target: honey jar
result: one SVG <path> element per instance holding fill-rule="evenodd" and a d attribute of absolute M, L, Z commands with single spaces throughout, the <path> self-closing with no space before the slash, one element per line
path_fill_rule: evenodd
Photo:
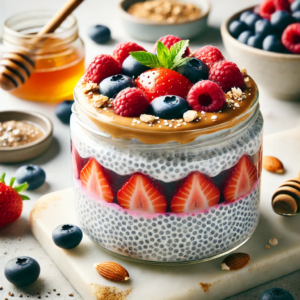
<path fill-rule="evenodd" d="M 54 14 L 55 11 L 41 10 L 25 12 L 14 15 L 5 21 L 2 34 L 2 42 L 6 53 L 7 52 L 29 51 L 35 61 L 35 70 L 26 82 L 20 87 L 10 93 L 19 98 L 34 101 L 49 102 L 56 103 L 64 100 L 73 99 L 73 90 L 77 82 L 84 72 L 84 45 L 78 34 L 78 28 L 76 18 L 70 15 L 54 33 L 47 34 L 40 36 L 38 40 L 33 37 L 47 22 Z"/>

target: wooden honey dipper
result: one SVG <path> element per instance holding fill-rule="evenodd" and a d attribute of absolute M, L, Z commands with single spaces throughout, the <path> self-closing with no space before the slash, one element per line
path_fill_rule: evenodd
<path fill-rule="evenodd" d="M 300 172 L 298 178 L 292 179 L 286 181 L 281 185 L 278 188 L 275 192 L 272 198 L 272 206 L 274 211 L 278 214 L 286 216 L 291 216 L 296 215 L 300 213 Z"/>
<path fill-rule="evenodd" d="M 33 52 L 30 48 L 29 51 L 20 51 L 5 53 L 0 61 L 0 87 L 6 91 L 10 91 L 19 87 L 26 82 L 35 69 L 34 50 Z M 54 32 L 63 22 L 84 0 L 68 0 L 64 5 L 34 37 L 32 41 L 33 46 L 45 38 L 43 35 Z"/>

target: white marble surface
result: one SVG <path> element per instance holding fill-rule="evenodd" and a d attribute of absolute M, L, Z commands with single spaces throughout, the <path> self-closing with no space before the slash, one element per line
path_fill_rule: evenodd
<path fill-rule="evenodd" d="M 122 291 L 130 291 L 127 300 L 198 300 L 219 300 L 278 277 L 300 269 L 300 235 L 298 229 L 299 217 L 289 218 L 284 218 L 275 214 L 271 208 L 271 198 L 276 187 L 284 180 L 294 177 L 299 171 L 300 159 L 300 127 L 267 136 L 264 140 L 264 148 L 267 153 L 271 152 L 277 157 L 282 157 L 286 153 L 290 160 L 284 159 L 286 172 L 282 175 L 274 174 L 264 171 L 262 175 L 261 200 L 260 209 L 261 214 L 258 226 L 251 239 L 235 252 L 249 253 L 251 259 L 250 263 L 242 270 L 230 272 L 221 270 L 222 257 L 206 263 L 185 266 L 169 267 L 138 264 L 115 257 L 101 250 L 85 234 L 80 245 L 72 250 L 63 250 L 56 247 L 52 240 L 52 231 L 56 226 L 66 223 L 77 224 L 75 212 L 72 208 L 74 194 L 72 188 L 49 194 L 41 198 L 35 206 L 31 216 L 31 224 L 33 234 L 63 273 L 84 299 L 102 300 L 101 291 L 96 298 L 91 286 L 102 286 L 101 290 L 107 292 L 105 287 L 118 289 Z M 129 282 L 119 283 L 111 282 L 103 278 L 94 270 L 93 265 L 102 261 L 114 261 L 119 263 L 127 269 L 131 278 Z M 278 245 L 272 247 L 268 251 L 265 247 L 269 240 L 274 237 L 278 239 Z M 71 213 L 67 216 L 63 213 L 69 209 Z M 207 290 L 203 289 L 203 284 L 207 286 Z M 118 296 L 111 299 L 118 299 Z"/>
<path fill-rule="evenodd" d="M 5 284 L 5 289 L 0 292 L 1 299 L 7 297 L 8 291 L 14 288 L 4 280 L 3 271 L 4 265 L 7 260 L 18 255 L 30 255 L 36 258 L 40 262 L 43 272 L 40 280 L 27 291 L 31 293 L 30 299 L 35 299 L 39 293 L 44 295 L 50 289 L 56 288 L 60 293 L 60 299 L 71 299 L 67 294 L 74 292 L 74 299 L 80 299 L 72 287 L 61 274 L 31 234 L 29 224 L 29 213 L 36 200 L 44 194 L 66 188 L 71 186 L 71 173 L 69 145 L 69 127 L 62 124 L 56 119 L 54 112 L 54 106 L 46 104 L 38 104 L 17 99 L 0 90 L 0 110 L 15 109 L 20 109 L 38 111 L 50 117 L 54 125 L 54 140 L 49 150 L 43 155 L 31 161 L 31 163 L 38 164 L 44 168 L 47 174 L 47 183 L 36 191 L 28 192 L 32 200 L 24 203 L 24 210 L 21 218 L 12 225 L 0 230 L 0 286 Z M 81 36 L 86 44 L 87 63 L 96 55 L 100 53 L 110 53 L 116 42 L 131 40 L 123 30 L 116 14 L 117 0 L 86 0 L 75 13 L 78 18 Z M 261 90 L 260 97 L 261 107 L 265 120 L 265 134 L 273 133 L 300 125 L 300 103 L 288 103 L 272 98 Z M 258 2 L 253 0 L 212 0 L 212 10 L 209 20 L 211 27 L 203 36 L 191 43 L 191 49 L 209 43 L 222 47 L 220 35 L 218 27 L 224 19 L 240 9 Z M 49 1 L 41 0 L 0 0 L 0 24 L 12 14 L 31 9 L 56 9 L 63 4 L 65 0 L 53 0 Z M 112 29 L 113 41 L 106 45 L 100 47 L 89 40 L 86 34 L 86 27 L 96 23 L 105 24 Z M 268 286 L 285 286 L 291 290 L 299 293 L 300 289 L 291 283 L 300 281 L 300 271 L 286 278 L 233 297 L 232 300 L 243 299 L 255 299 Z M 0 173 L 5 171 L 9 177 L 13 176 L 19 164 L 0 165 Z M 48 295 L 48 299 L 57 299 L 53 292 Z M 142 45 L 151 49 L 152 45 L 141 43 Z"/>

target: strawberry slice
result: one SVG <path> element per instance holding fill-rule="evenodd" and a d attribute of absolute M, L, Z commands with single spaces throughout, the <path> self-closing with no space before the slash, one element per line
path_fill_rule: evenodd
<path fill-rule="evenodd" d="M 87 163 L 88 159 L 85 159 L 81 157 L 73 145 L 71 146 L 72 158 L 72 162 L 73 172 L 76 179 L 79 179 L 80 177 L 80 173 L 86 163 Z"/>
<path fill-rule="evenodd" d="M 98 196 L 105 201 L 110 203 L 113 202 L 114 197 L 112 191 L 104 174 L 103 168 L 101 166 L 96 160 L 92 158 L 88 162 L 81 171 L 80 174 L 80 179 L 82 183 L 87 189 L 90 192 Z"/>
<path fill-rule="evenodd" d="M 189 212 L 193 212 L 207 209 L 207 208 L 217 204 L 220 198 L 220 190 L 207 178 L 202 174 L 198 172 L 193 172 L 186 178 L 179 189 L 176 194 L 172 199 L 171 204 L 171 211 L 176 213 Z"/>
<path fill-rule="evenodd" d="M 123 186 L 119 191 L 117 195 L 118 202 L 123 208 L 132 210 L 143 211 L 150 213 L 164 213 L 167 208 L 167 202 L 165 198 L 151 182 L 149 178 L 144 175 L 140 173 L 136 173 L 130 177 L 130 178 Z"/>
<path fill-rule="evenodd" d="M 143 73 L 136 79 L 137 87 L 141 89 L 145 94 L 149 103 L 150 103 L 157 97 L 168 95 L 175 95 L 186 99 L 189 91 L 193 85 L 186 77 L 179 73 L 169 69 L 161 68 L 155 68 L 147 71 Z"/>
<path fill-rule="evenodd" d="M 232 202 L 236 200 L 245 194 L 250 193 L 257 179 L 257 170 L 250 158 L 245 154 L 239 161 L 236 166 L 233 167 L 228 176 L 225 185 L 224 192 L 224 196 L 225 202 Z"/>

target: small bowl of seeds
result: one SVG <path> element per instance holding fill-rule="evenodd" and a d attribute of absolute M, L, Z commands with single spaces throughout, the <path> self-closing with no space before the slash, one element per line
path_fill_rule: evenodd
<path fill-rule="evenodd" d="M 207 21 L 210 10 L 210 5 L 209 0 L 148 0 L 144 1 L 138 0 L 121 0 L 119 7 L 123 26 L 131 36 L 139 40 L 150 42 L 156 42 L 161 36 L 168 35 L 173 35 L 178 36 L 182 39 L 193 39 L 200 35 L 207 28 Z"/>
<path fill-rule="evenodd" d="M 39 113 L 22 111 L 0 111 L 0 163 L 12 163 L 19 162 L 31 159 L 41 154 L 47 150 L 51 144 L 53 127 L 51 121 L 45 116 Z"/>

